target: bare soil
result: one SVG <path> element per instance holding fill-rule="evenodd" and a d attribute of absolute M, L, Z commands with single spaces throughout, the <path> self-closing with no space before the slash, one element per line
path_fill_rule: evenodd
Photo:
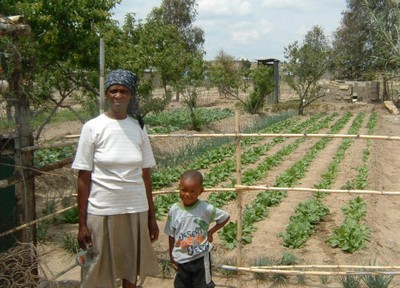
<path fill-rule="evenodd" d="M 279 260 L 285 252 L 289 252 L 300 258 L 300 264 L 317 265 L 384 265 L 393 266 L 398 265 L 400 250 L 400 210 L 398 206 L 400 196 L 376 195 L 360 194 L 367 204 L 367 215 L 365 223 L 371 230 L 371 237 L 365 248 L 352 254 L 343 252 L 339 249 L 330 247 L 326 241 L 343 219 L 341 207 L 355 195 L 333 193 L 324 198 L 324 203 L 330 208 L 330 214 L 318 227 L 305 246 L 299 249 L 289 249 L 283 246 L 279 233 L 283 232 L 297 204 L 311 196 L 310 192 L 290 192 L 279 206 L 271 208 L 269 215 L 266 219 L 256 224 L 257 228 L 252 243 L 244 246 L 242 255 L 244 267 L 252 266 L 256 258 L 266 257 Z M 76 267 L 58 277 L 58 274 L 74 264 L 74 258 L 61 248 L 59 243 L 65 232 L 76 232 L 76 225 L 57 225 L 48 231 L 48 237 L 39 246 L 44 271 L 49 279 L 56 278 L 56 282 L 59 287 L 79 287 L 80 269 Z M 368 190 L 399 191 L 400 183 L 400 146 L 398 141 L 382 140 L 372 140 L 372 145 L 369 164 Z M 381 104 L 349 103 L 330 101 L 324 101 L 305 111 L 310 114 L 320 111 L 343 113 L 350 110 L 355 115 L 363 110 L 366 114 L 360 134 L 367 134 L 366 122 L 372 110 L 379 114 L 376 135 L 396 136 L 400 135 L 400 116 L 390 114 Z M 50 175 L 38 178 L 38 207 L 43 207 L 46 192 L 51 191 L 54 198 L 75 193 L 75 175 L 67 167 Z M 365 139 L 355 139 L 346 153 L 345 159 L 341 162 L 340 170 L 332 189 L 340 189 L 357 174 L 357 170 L 362 160 L 362 153 L 367 144 Z M 333 139 L 314 161 L 306 174 L 297 187 L 312 187 L 320 180 L 342 139 Z M 303 156 L 316 140 L 309 139 L 280 165 L 269 172 L 258 184 L 272 186 L 278 175 Z M 43 137 L 46 141 L 58 139 L 65 135 L 78 134 L 81 127 L 80 122 L 72 122 L 47 127 Z M 213 254 L 216 265 L 234 259 L 237 255 L 237 251 L 227 251 L 217 237 Z M 306 276 L 304 287 L 342 287 L 339 278 L 335 276 L 328 277 L 328 284 L 323 284 L 319 276 Z M 165 219 L 159 222 L 161 234 L 154 246 L 160 258 L 167 259 L 168 240 L 164 232 Z M 241 279 L 243 287 L 279 287 L 277 283 L 256 281 L 252 273 L 244 273 Z M 232 132 L 236 123 L 233 117 L 221 121 L 207 128 L 209 132 Z M 171 277 L 164 278 L 148 278 L 142 287 L 173 287 Z M 238 287 L 237 277 L 227 277 L 216 273 L 214 279 L 218 287 Z M 152 141 L 157 154 L 175 148 L 178 142 L 168 140 Z M 204 101 L 218 107 L 234 107 L 234 100 L 220 99 L 208 95 Z M 285 287 L 300 287 L 298 276 L 289 276 Z M 223 207 L 232 214 L 232 220 L 236 219 L 237 204 L 233 202 Z M 246 192 L 243 200 L 245 204 L 250 202 L 258 192 Z M 242 116 L 242 123 L 248 123 L 261 116 Z M 400 287 L 400 276 L 395 276 L 390 287 Z M 347 134 L 348 125 L 340 133 Z"/>

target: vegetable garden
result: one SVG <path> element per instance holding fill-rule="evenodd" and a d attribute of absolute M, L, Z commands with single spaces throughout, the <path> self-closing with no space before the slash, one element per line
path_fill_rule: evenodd
<path fill-rule="evenodd" d="M 231 212 L 231 222 L 226 225 L 215 241 L 214 262 L 216 275 L 225 278 L 230 287 L 248 286 L 283 285 L 291 287 L 312 285 L 316 287 L 395 287 L 400 283 L 397 275 L 400 271 L 392 254 L 398 252 L 396 240 L 380 235 L 382 225 L 393 233 L 391 223 L 398 223 L 395 215 L 390 215 L 388 222 L 380 223 L 374 220 L 384 221 L 384 216 L 395 211 L 395 202 L 399 194 L 395 181 L 388 189 L 376 182 L 383 164 L 376 165 L 385 149 L 397 144 L 398 137 L 379 136 L 379 114 L 366 108 L 349 112 L 317 113 L 304 117 L 299 117 L 289 113 L 265 117 L 249 126 L 240 125 L 240 133 L 202 134 L 162 134 L 184 129 L 175 125 L 158 130 L 157 118 L 152 120 L 155 128 L 150 127 L 152 143 L 164 138 L 174 141 L 183 138 L 187 140 L 178 151 L 170 155 L 160 154 L 157 167 L 153 172 L 154 193 L 160 230 L 164 227 L 166 214 L 170 206 L 177 201 L 176 185 L 180 175 L 185 169 L 199 169 L 203 174 L 206 191 L 202 196 L 206 201 Z M 161 234 L 155 246 L 159 255 L 161 272 L 167 280 L 148 279 L 150 287 L 161 284 L 153 281 L 167 281 L 172 274 L 168 262 L 166 235 Z M 68 209 L 53 221 L 43 221 L 36 224 L 44 242 L 49 241 L 48 230 L 51 225 L 76 221 L 75 209 Z M 233 111 L 222 110 L 208 117 L 217 120 L 229 117 L 233 124 Z M 73 247 L 74 229 L 72 233 L 63 233 L 63 247 Z M 38 153 L 37 163 L 52 162 L 45 154 Z M 377 211 L 381 205 L 389 205 L 387 211 Z M 68 279 L 68 276 L 56 275 L 60 279 Z M 369 286 L 378 282 L 384 286 Z"/>

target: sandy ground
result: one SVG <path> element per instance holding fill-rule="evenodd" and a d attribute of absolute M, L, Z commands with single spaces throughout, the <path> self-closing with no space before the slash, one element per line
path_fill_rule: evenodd
<path fill-rule="evenodd" d="M 256 224 L 257 228 L 252 243 L 244 246 L 242 253 L 244 267 L 252 265 L 257 258 L 264 257 L 278 259 L 286 252 L 290 252 L 300 259 L 300 264 L 317 265 L 399 265 L 400 245 L 400 211 L 398 207 L 400 196 L 372 195 L 360 195 L 367 203 L 367 215 L 365 223 L 371 230 L 371 238 L 364 249 L 351 254 L 345 253 L 338 249 L 331 248 L 325 241 L 331 235 L 333 228 L 339 225 L 343 219 L 341 208 L 348 200 L 354 198 L 354 195 L 332 194 L 325 198 L 324 202 L 330 209 L 330 215 L 320 224 L 305 246 L 299 249 L 288 249 L 282 245 L 282 239 L 276 235 L 284 231 L 297 204 L 311 196 L 309 192 L 289 192 L 289 196 L 278 206 L 271 208 L 269 215 L 266 219 Z M 69 255 L 59 246 L 59 240 L 65 231 L 76 231 L 76 225 L 52 227 L 45 242 L 39 244 L 43 269 L 48 279 L 54 279 L 53 287 L 79 287 L 80 270 L 75 265 L 74 257 Z M 400 181 L 398 174 L 400 170 L 400 146 L 398 141 L 373 140 L 369 162 L 368 190 L 399 191 Z M 360 134 L 367 134 L 366 123 L 370 113 L 375 110 L 379 116 L 375 135 L 400 136 L 400 116 L 392 115 L 380 104 L 343 104 L 325 102 L 316 108 L 330 112 L 337 111 L 341 113 L 349 110 L 356 114 L 363 111 L 366 115 Z M 339 173 L 332 189 L 339 189 L 355 176 L 362 159 L 362 152 L 366 146 L 366 140 L 355 139 L 341 164 Z M 310 168 L 297 186 L 312 187 L 321 177 L 342 139 L 333 139 L 312 163 Z M 245 273 L 240 277 L 227 277 L 216 273 L 214 279 L 218 287 L 278 287 L 278 284 L 270 281 L 257 281 L 252 273 Z M 273 169 L 258 183 L 271 186 L 279 174 L 304 155 L 311 146 L 314 140 L 307 140 L 279 166 Z M 78 134 L 82 124 L 78 122 L 57 125 L 56 129 L 49 127 L 45 131 L 46 140 L 57 138 L 67 134 Z M 230 251 L 226 250 L 217 237 L 213 253 L 216 264 L 230 261 L 238 255 L 236 250 Z M 341 287 L 339 278 L 335 276 L 328 277 L 328 283 L 322 284 L 322 278 L 318 276 L 306 276 L 304 287 Z M 148 278 L 142 287 L 172 287 L 171 277 L 164 278 Z M 161 259 L 166 259 L 167 245 L 167 238 L 161 231 L 160 239 L 153 245 Z M 220 127 L 212 127 L 213 131 L 226 131 L 234 128 L 234 118 L 224 120 Z M 299 287 L 300 277 L 292 276 L 287 279 L 286 287 Z M 236 204 L 232 202 L 223 207 L 235 217 Z M 248 192 L 244 197 L 244 203 L 248 203 L 256 196 L 258 192 Z M 65 185 L 62 189 L 63 193 L 74 193 L 74 186 Z M 392 282 L 391 287 L 400 287 L 400 276 L 396 276 Z M 68 176 L 69 181 L 74 181 L 74 174 L 64 169 L 63 174 Z M 159 222 L 160 230 L 164 229 L 165 219 Z M 347 134 L 348 125 L 340 133 Z M 221 106 L 230 105 L 224 100 Z M 39 189 L 47 186 L 38 183 Z M 278 145 L 271 153 L 282 147 Z"/>

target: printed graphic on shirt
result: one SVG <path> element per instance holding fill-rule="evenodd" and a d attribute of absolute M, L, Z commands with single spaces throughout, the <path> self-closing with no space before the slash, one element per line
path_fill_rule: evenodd
<path fill-rule="evenodd" d="M 186 251 L 188 255 L 193 255 L 200 254 L 209 250 L 209 244 L 207 240 L 208 227 L 207 223 L 198 218 L 193 221 L 199 226 L 192 231 L 188 231 L 180 233 L 176 242 L 176 246 L 178 246 L 183 250 L 181 251 Z"/>

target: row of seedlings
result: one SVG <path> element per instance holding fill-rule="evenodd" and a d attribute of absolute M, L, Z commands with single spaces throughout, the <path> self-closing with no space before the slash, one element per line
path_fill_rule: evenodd
<path fill-rule="evenodd" d="M 287 191 L 261 191 L 249 205 L 247 205 L 243 214 L 242 230 L 243 236 L 243 244 L 251 243 L 252 233 L 256 230 L 255 223 L 264 219 L 268 216 L 268 207 L 280 205 L 279 204 L 287 195 Z M 297 161 L 288 169 L 279 176 L 274 185 L 276 187 L 291 187 L 297 183 L 305 174 L 308 168 L 319 152 L 324 149 L 326 144 L 330 138 L 322 138 L 312 146 L 303 159 Z M 237 221 L 231 221 L 219 233 L 220 237 L 228 249 L 232 249 L 236 247 L 237 235 Z M 346 113 L 331 126 L 329 133 L 334 134 L 341 130 L 351 117 L 351 113 Z M 300 138 L 299 141 L 304 138 Z"/>

